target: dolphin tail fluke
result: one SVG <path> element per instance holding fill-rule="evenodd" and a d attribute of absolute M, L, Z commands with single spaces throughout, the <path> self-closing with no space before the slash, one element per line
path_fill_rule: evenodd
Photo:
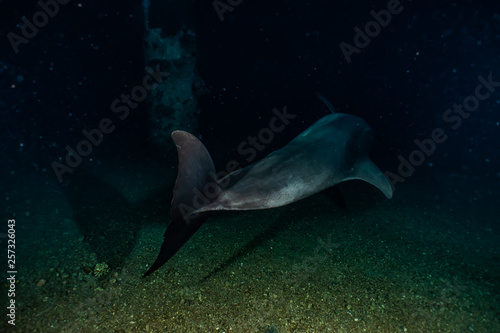
<path fill-rule="evenodd" d="M 186 224 L 183 220 L 172 220 L 167 229 L 164 235 L 164 240 L 160 250 L 160 252 L 156 260 L 153 264 L 143 276 L 145 277 L 149 275 L 165 264 L 171 257 L 179 251 L 179 250 L 199 228 L 207 218 L 209 214 L 199 214 L 190 224 Z"/>
<path fill-rule="evenodd" d="M 173 131 L 172 138 L 177 147 L 179 164 L 178 167 L 178 174 L 173 193 L 173 197 L 171 205 L 171 220 L 183 219 L 187 224 L 191 223 L 192 213 L 214 201 L 220 193 L 221 189 L 217 182 L 215 167 L 208 151 L 202 143 L 196 137 L 189 133 L 182 131 Z"/>
<path fill-rule="evenodd" d="M 178 167 L 178 175 L 174 188 L 170 211 L 171 222 L 167 228 L 164 237 L 164 241 L 158 257 L 154 263 L 144 275 L 145 276 L 149 275 L 168 261 L 188 240 L 199 228 L 208 217 L 207 213 L 203 213 L 197 214 L 192 212 L 206 205 L 216 199 L 221 190 L 217 182 L 215 168 L 211 156 L 201 141 L 191 134 L 183 131 L 173 131 L 172 138 L 177 147 L 179 164 Z"/>

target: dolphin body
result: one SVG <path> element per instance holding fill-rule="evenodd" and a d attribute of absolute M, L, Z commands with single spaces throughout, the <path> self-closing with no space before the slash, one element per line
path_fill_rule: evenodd
<path fill-rule="evenodd" d="M 363 180 L 377 187 L 388 198 L 392 197 L 392 187 L 380 169 L 370 160 L 368 155 L 373 139 L 373 132 L 367 123 L 361 118 L 348 114 L 334 113 L 323 117 L 282 148 L 271 153 L 263 159 L 244 168 L 235 171 L 218 180 L 212 158 L 203 144 L 192 134 L 182 131 L 174 131 L 171 135 L 176 145 L 179 159 L 178 175 L 174 188 L 171 206 L 171 221 L 164 235 L 164 241 L 157 259 L 144 276 L 149 275 L 168 261 L 202 225 L 211 211 L 224 210 L 248 210 L 265 209 L 283 206 L 310 196 L 341 182 L 356 179 Z"/>

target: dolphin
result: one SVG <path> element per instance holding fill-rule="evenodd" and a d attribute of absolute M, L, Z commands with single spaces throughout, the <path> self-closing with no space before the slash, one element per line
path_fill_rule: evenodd
<path fill-rule="evenodd" d="M 271 153 L 260 161 L 232 172 L 218 180 L 211 156 L 201 141 L 186 131 L 174 131 L 171 135 L 178 152 L 178 176 L 174 187 L 170 213 L 171 221 L 164 235 L 164 241 L 157 259 L 143 276 L 147 276 L 162 266 L 179 250 L 207 219 L 209 212 L 223 210 L 253 210 L 280 207 L 308 197 L 344 181 L 358 179 L 368 182 L 378 188 L 387 198 L 391 198 L 393 193 L 391 185 L 380 169 L 371 161 L 368 155 L 373 139 L 373 132 L 368 124 L 360 117 L 341 113 L 335 113 L 330 103 L 320 96 L 333 113 L 321 118 L 282 148 Z"/>

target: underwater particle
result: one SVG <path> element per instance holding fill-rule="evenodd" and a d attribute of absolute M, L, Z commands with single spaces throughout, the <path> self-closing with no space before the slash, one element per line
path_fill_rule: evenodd
<path fill-rule="evenodd" d="M 108 263 L 97 263 L 94 269 L 94 275 L 98 277 L 103 276 L 109 273 L 109 268 L 107 264 Z"/>
<path fill-rule="evenodd" d="M 46 285 L 46 280 L 44 279 L 40 279 L 36 284 L 37 287 L 42 287 L 45 283 Z"/>

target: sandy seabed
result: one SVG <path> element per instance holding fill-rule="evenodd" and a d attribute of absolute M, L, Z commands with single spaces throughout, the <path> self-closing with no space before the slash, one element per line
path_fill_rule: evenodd
<path fill-rule="evenodd" d="M 125 205 L 112 193 L 114 199 L 96 198 L 105 208 L 97 208 L 91 199 L 86 205 L 79 201 L 80 211 L 75 213 L 75 206 L 60 187 L 41 180 L 26 179 L 26 184 L 9 193 L 10 209 L 16 212 L 19 272 L 16 287 L 16 326 L 10 326 L 4 318 L 1 330 L 7 332 L 388 332 L 500 332 L 499 282 L 500 278 L 498 233 L 485 222 L 498 220 L 498 210 L 489 203 L 459 203 L 452 199 L 437 200 L 422 187 L 408 187 L 389 201 L 367 184 L 347 183 L 342 185 L 347 207 L 343 210 L 321 194 L 282 208 L 259 211 L 214 214 L 179 252 L 162 268 L 146 279 L 141 276 L 156 257 L 166 225 L 166 213 L 143 213 L 156 210 L 157 202 Z M 110 269 L 95 277 L 95 266 L 104 262 Z M 33 193 L 42 200 L 32 200 Z M 95 227 L 89 229 L 82 220 Z"/>

